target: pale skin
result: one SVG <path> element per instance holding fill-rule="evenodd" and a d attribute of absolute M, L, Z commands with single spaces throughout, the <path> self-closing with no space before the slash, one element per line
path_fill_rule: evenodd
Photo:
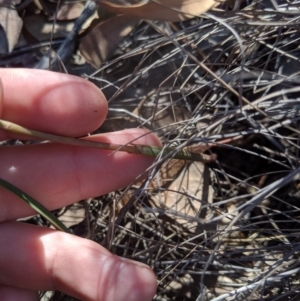
<path fill-rule="evenodd" d="M 156 290 L 156 280 L 154 274 L 148 266 L 119 258 L 92 241 L 57 231 L 14 221 L 19 218 L 34 214 L 28 205 L 4 189 L 0 187 L 0 300 L 9 301 L 21 300 L 26 301 L 38 300 L 37 290 L 58 290 L 82 300 L 93 301 L 151 301 Z M 119 152 L 109 157 L 109 151 L 55 144 L 38 144 L 27 146 L 0 147 L 0 177 L 10 182 L 36 199 L 49 209 L 56 209 L 80 200 L 104 194 L 130 184 L 137 176 L 145 171 L 153 162 L 152 158 Z M 71 137 L 82 136 L 98 128 L 106 118 L 107 106 L 105 98 L 98 88 L 86 81 L 77 77 L 45 71 L 20 69 L 1 69 L 0 74 L 2 85 L 0 92 L 0 118 L 14 122 L 33 129 Z M 93 136 L 93 140 L 123 144 L 140 137 L 135 143 L 161 146 L 159 140 L 154 134 L 145 135 L 145 130 L 135 129 Z M 0 131 L 0 140 L 15 137 L 7 132 Z"/>

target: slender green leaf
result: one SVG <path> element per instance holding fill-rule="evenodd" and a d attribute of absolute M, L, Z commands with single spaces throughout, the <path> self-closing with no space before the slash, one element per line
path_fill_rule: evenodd
<path fill-rule="evenodd" d="M 8 182 L 0 178 L 0 186 L 4 187 L 5 188 L 19 197 L 24 201 L 39 214 L 49 221 L 57 230 L 60 230 L 64 232 L 71 233 L 71 231 L 55 216 L 42 205 L 37 201 L 27 194 L 15 186 Z"/>

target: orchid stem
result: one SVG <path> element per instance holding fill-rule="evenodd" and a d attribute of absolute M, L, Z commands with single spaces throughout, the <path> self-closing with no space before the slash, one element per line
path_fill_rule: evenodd
<path fill-rule="evenodd" d="M 58 143 L 80 146 L 90 147 L 109 150 L 116 151 L 122 151 L 133 154 L 138 154 L 155 157 L 162 154 L 164 156 L 173 153 L 172 159 L 188 160 L 192 161 L 205 162 L 205 157 L 200 153 L 196 153 L 190 152 L 184 149 L 179 151 L 175 148 L 169 147 L 163 148 L 155 146 L 144 145 L 140 144 L 122 145 L 117 144 L 92 141 L 85 140 L 85 138 L 73 138 L 56 135 L 33 130 L 27 128 L 11 122 L 0 119 L 0 129 L 16 134 L 37 138 L 41 140 L 46 140 Z"/>

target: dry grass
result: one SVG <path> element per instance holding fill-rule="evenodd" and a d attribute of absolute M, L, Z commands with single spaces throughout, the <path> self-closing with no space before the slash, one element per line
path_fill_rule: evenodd
<path fill-rule="evenodd" d="M 86 219 L 74 230 L 102 244 L 116 254 L 147 263 L 155 270 L 159 284 L 155 300 L 299 300 L 300 291 L 299 240 L 299 126 L 300 90 L 299 11 L 297 2 L 282 1 L 275 7 L 275 1 L 260 0 L 236 3 L 234 8 L 228 3 L 211 13 L 182 23 L 143 22 L 124 40 L 113 57 L 96 71 L 86 65 L 78 66 L 69 63 L 65 66 L 69 71 L 88 78 L 100 87 L 109 100 L 110 114 L 100 131 L 104 132 L 127 127 L 144 126 L 156 132 L 166 145 L 183 145 L 187 143 L 216 142 L 212 150 L 219 158 L 204 168 L 199 165 L 187 163 L 183 171 L 186 176 L 171 187 L 172 181 L 163 182 L 161 178 L 156 178 L 156 185 L 149 184 L 151 178 L 138 185 L 81 203 L 86 210 Z M 148 176 L 153 177 L 164 160 L 159 158 Z M 186 179 L 199 183 L 188 186 Z"/>

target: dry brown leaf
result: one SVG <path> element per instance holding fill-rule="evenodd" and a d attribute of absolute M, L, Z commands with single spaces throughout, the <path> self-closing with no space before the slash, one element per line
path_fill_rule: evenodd
<path fill-rule="evenodd" d="M 101 3 L 108 3 L 111 7 L 118 8 L 126 6 L 135 7 L 139 7 L 144 5 L 150 2 L 148 1 L 150 0 L 102 0 Z"/>
<path fill-rule="evenodd" d="M 175 210 L 183 214 L 194 215 L 199 212 L 201 205 L 200 201 L 196 201 L 193 206 L 194 210 L 190 206 L 186 207 L 186 198 L 183 194 L 186 192 L 192 196 L 194 196 L 202 200 L 203 198 L 203 190 L 210 186 L 204 187 L 204 186 L 208 185 L 203 183 L 209 183 L 211 179 L 204 179 L 208 175 L 204 175 L 204 171 L 205 165 L 200 162 L 194 162 L 182 170 L 178 176 L 179 171 L 175 166 L 175 169 L 172 165 L 173 174 L 171 170 L 171 165 L 168 169 L 168 164 L 172 163 L 176 160 L 171 160 L 165 164 L 161 170 L 161 171 L 166 170 L 167 172 L 165 176 L 162 172 L 158 172 L 154 180 L 153 181 L 153 185 L 157 188 L 163 186 L 168 187 L 168 189 L 162 193 L 158 195 L 157 201 L 161 202 L 166 208 Z M 183 167 L 185 164 L 185 162 L 181 160 L 177 160 Z M 209 197 L 212 197 L 211 193 L 209 193 Z M 205 200 L 205 203 L 212 201 L 211 201 Z M 191 214 L 193 210 L 195 214 Z M 184 200 L 183 203 L 179 200 Z M 183 211 L 184 206 L 186 211 Z"/>
<path fill-rule="evenodd" d="M 202 162 L 194 162 L 182 169 L 179 175 L 175 179 L 173 174 L 169 172 L 167 162 L 153 180 L 154 187 L 167 186 L 167 189 L 155 194 L 152 198 L 158 208 L 163 208 L 179 214 L 177 222 L 184 224 L 188 223 L 191 227 L 191 222 L 188 218 L 199 218 L 207 220 L 211 218 L 211 213 L 201 209 L 201 205 L 204 204 L 212 203 L 213 192 L 210 184 L 212 175 L 208 168 Z M 162 170 L 168 170 L 167 175 L 162 174 Z M 172 164 L 176 160 L 170 160 L 169 163 Z M 184 161 L 177 161 L 184 164 Z M 175 167 L 174 172 L 178 172 Z M 169 169 L 173 168 L 171 165 Z M 187 197 L 188 194 L 191 197 Z"/>
<path fill-rule="evenodd" d="M 77 2 L 73 3 L 63 3 L 59 8 L 57 12 L 57 20 L 73 20 L 78 18 L 81 14 L 84 9 L 85 5 L 85 3 L 83 2 Z"/>
<path fill-rule="evenodd" d="M 124 5 L 116 4 L 114 0 L 107 0 L 99 2 L 99 5 L 104 7 L 118 14 L 122 14 L 142 19 L 160 20 L 167 21 L 175 22 L 191 18 L 198 16 L 221 3 L 221 1 L 217 0 L 156 0 L 142 1 L 143 5 L 139 4 L 129 5 Z"/>
<path fill-rule="evenodd" d="M 39 10 L 44 12 L 42 13 L 48 16 L 52 16 L 55 12 L 57 7 L 57 3 L 53 3 L 49 1 L 45 0 L 33 0 L 35 7 Z"/>
<path fill-rule="evenodd" d="M 72 205 L 58 218 L 64 223 L 65 226 L 69 228 L 70 227 L 78 224 L 84 220 L 85 216 L 85 208 L 80 203 L 76 203 Z"/>
<path fill-rule="evenodd" d="M 6 35 L 6 40 L 7 44 L 5 48 L 9 48 L 7 49 L 2 49 L 2 51 L 6 51 L 11 52 L 14 48 L 18 41 L 19 37 L 23 24 L 22 20 L 19 16 L 13 4 L 19 4 L 19 1 L 15 1 L 11 2 L 9 1 L 3 0 L 1 1 L 0 2 L 0 23 Z M 1 52 L 1 54 L 5 54 L 3 53 Z"/>
<path fill-rule="evenodd" d="M 1 7 L 5 6 L 8 7 L 12 7 L 21 3 L 21 0 L 0 0 L 0 5 Z"/>
<path fill-rule="evenodd" d="M 99 68 L 104 61 L 111 55 L 113 54 L 124 37 L 126 37 L 134 28 L 139 22 L 138 20 L 125 16 L 116 16 L 104 21 L 99 21 L 100 23 L 89 32 L 83 39 L 79 47 L 82 54 L 87 61 L 95 67 Z"/>
<path fill-rule="evenodd" d="M 28 16 L 24 18 L 24 25 L 28 32 L 39 41 L 46 41 L 50 39 L 51 35 L 53 35 L 53 39 L 61 38 L 65 38 L 67 35 L 72 29 L 74 25 L 74 21 L 64 22 L 56 22 L 54 29 L 53 28 L 53 23 L 52 21 L 48 21 L 46 17 L 40 14 L 41 15 L 34 15 Z"/>

